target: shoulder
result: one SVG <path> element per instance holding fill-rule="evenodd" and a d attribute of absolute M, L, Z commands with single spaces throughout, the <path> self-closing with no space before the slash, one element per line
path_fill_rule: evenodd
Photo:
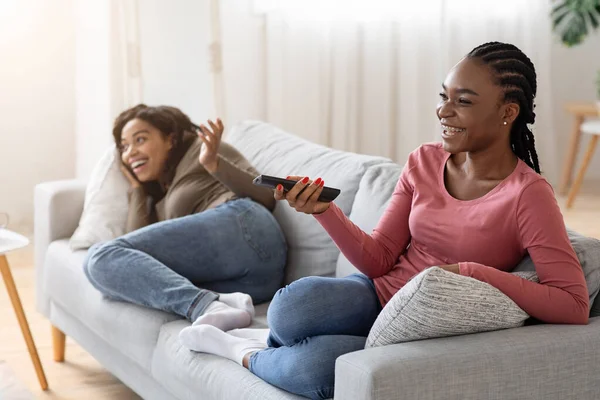
<path fill-rule="evenodd" d="M 436 142 L 432 143 L 426 143 L 421 145 L 410 154 L 408 159 L 409 163 L 413 164 L 418 163 L 426 163 L 436 161 L 441 161 L 448 157 L 448 153 L 443 149 L 443 144 Z"/>
<path fill-rule="evenodd" d="M 549 207 L 554 210 L 559 208 L 553 188 L 546 178 L 531 169 L 524 161 L 520 160 L 511 183 L 514 191 L 518 193 L 518 209 L 523 212 L 528 210 L 538 212 L 543 212 L 547 211 Z"/>

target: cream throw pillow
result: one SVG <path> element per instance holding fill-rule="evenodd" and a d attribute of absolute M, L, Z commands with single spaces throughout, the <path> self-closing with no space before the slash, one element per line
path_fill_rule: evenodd
<path fill-rule="evenodd" d="M 103 155 L 95 167 L 92 173 L 86 189 L 84 208 L 79 224 L 69 243 L 72 250 L 86 249 L 96 243 L 110 240 L 125 234 L 128 209 L 128 197 L 129 183 L 120 170 L 121 160 L 116 148 L 113 144 Z"/>
<path fill-rule="evenodd" d="M 402 342 L 511 328 L 522 326 L 529 316 L 512 300 L 493 286 L 470 277 L 463 276 L 446 271 L 438 267 L 431 267 L 418 274 L 396 293 L 380 313 L 367 338 L 366 348 L 382 346 Z M 525 279 L 536 280 L 535 272 L 518 274 Z"/>

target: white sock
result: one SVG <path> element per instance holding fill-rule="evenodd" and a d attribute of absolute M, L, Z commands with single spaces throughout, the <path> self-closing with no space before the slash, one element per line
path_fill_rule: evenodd
<path fill-rule="evenodd" d="M 184 328 L 179 335 L 180 340 L 183 345 L 191 350 L 206 353 L 217 355 L 231 360 L 243 366 L 243 359 L 247 354 L 262 350 L 267 347 L 265 344 L 253 339 L 245 339 L 236 337 L 228 334 L 210 325 L 203 325 L 199 326 L 193 326 Z"/>
<path fill-rule="evenodd" d="M 250 339 L 254 339 L 259 341 L 262 343 L 266 344 L 268 337 L 270 333 L 270 329 L 267 328 L 263 329 L 244 328 L 242 329 L 236 329 L 227 331 L 228 334 L 239 338 Z"/>
<path fill-rule="evenodd" d="M 219 293 L 219 301 L 220 301 L 234 308 L 235 308 L 247 311 L 253 318 L 255 315 L 255 311 L 252 299 L 250 295 L 244 293 L 238 292 L 233 293 L 229 293 L 223 294 Z"/>
<path fill-rule="evenodd" d="M 207 307 L 202 315 L 197 318 L 193 325 L 211 325 L 221 330 L 226 331 L 237 328 L 245 328 L 251 324 L 252 318 L 250 314 L 244 310 L 242 310 L 231 307 L 224 303 L 219 301 L 214 301 Z"/>

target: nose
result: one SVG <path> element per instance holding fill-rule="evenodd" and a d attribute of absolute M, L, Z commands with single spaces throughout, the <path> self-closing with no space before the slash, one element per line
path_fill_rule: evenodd
<path fill-rule="evenodd" d="M 437 108 L 437 115 L 439 119 L 449 118 L 455 115 L 455 111 L 451 103 L 452 102 L 440 102 L 440 103 Z"/>
<path fill-rule="evenodd" d="M 128 146 L 126 150 L 122 152 L 122 159 L 124 163 L 129 164 L 129 159 L 134 156 L 137 152 L 135 146 Z"/>

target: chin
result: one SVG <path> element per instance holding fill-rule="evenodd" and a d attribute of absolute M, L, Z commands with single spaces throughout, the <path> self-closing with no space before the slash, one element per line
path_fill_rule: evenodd
<path fill-rule="evenodd" d="M 463 146 L 458 145 L 455 143 L 450 143 L 447 141 L 442 139 L 442 141 L 443 149 L 447 152 L 451 154 L 457 154 L 465 151 L 467 151 L 461 147 Z"/>

